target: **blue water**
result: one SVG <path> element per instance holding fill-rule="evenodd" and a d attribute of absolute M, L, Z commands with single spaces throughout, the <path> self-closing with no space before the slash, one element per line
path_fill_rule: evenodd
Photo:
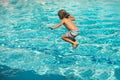
<path fill-rule="evenodd" d="M 58 0 L 60 1 L 52 0 L 0 0 L 0 80 L 120 80 L 120 0 L 64 0 Z M 61 38 L 62 35 L 67 32 L 67 29 L 63 26 L 57 29 L 53 30 L 47 28 L 53 26 L 60 21 L 57 15 L 58 10 L 65 9 L 70 13 L 73 14 L 76 19 L 75 23 L 80 29 L 80 35 L 76 38 L 80 44 L 76 49 L 72 50 L 71 44 L 64 42 Z"/>

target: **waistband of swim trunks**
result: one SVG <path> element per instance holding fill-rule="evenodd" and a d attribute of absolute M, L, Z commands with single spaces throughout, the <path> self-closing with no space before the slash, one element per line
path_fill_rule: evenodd
<path fill-rule="evenodd" d="M 79 31 L 79 29 L 77 30 L 70 30 L 73 31 Z"/>

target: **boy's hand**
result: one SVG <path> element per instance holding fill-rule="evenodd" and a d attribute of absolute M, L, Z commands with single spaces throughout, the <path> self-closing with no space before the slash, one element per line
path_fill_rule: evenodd
<path fill-rule="evenodd" d="M 52 30 L 55 28 L 52 27 L 48 27 Z"/>

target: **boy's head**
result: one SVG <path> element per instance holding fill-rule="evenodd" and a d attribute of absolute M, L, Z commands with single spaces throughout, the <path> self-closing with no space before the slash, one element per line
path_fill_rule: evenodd
<path fill-rule="evenodd" d="M 69 14 L 65 11 L 67 10 L 62 9 L 58 11 L 58 15 L 60 19 L 67 18 L 68 18 Z"/>

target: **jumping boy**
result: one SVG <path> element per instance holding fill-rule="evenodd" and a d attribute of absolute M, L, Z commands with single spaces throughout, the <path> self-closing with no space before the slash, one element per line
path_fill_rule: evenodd
<path fill-rule="evenodd" d="M 69 31 L 69 32 L 63 35 L 62 38 L 64 40 L 67 42 L 71 43 L 73 48 L 76 48 L 79 43 L 75 40 L 75 37 L 78 36 L 79 32 L 79 28 L 71 21 L 75 21 L 75 18 L 70 14 L 66 12 L 67 11 L 63 9 L 58 11 L 58 15 L 61 20 L 62 21 L 53 27 L 50 27 L 51 31 L 52 30 L 59 27 L 59 26 L 64 25 Z"/>

